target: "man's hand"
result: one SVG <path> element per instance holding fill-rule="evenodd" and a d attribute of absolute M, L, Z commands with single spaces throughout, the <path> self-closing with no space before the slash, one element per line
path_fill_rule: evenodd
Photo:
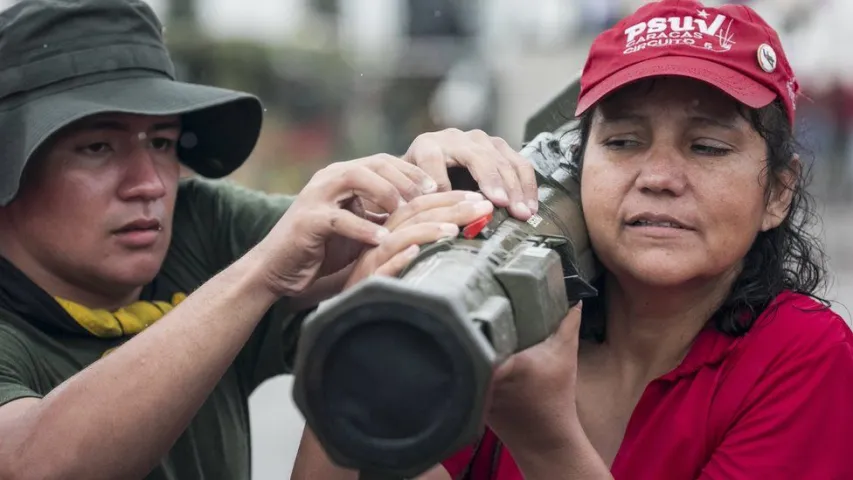
<path fill-rule="evenodd" d="M 365 246 L 376 246 L 390 231 L 362 209 L 362 200 L 377 205 L 382 211 L 392 213 L 407 202 L 435 189 L 435 184 L 420 168 L 388 155 L 375 155 L 365 158 L 332 164 L 316 173 L 302 190 L 285 214 L 253 253 L 263 258 L 270 291 L 279 296 L 294 296 L 300 294 L 318 278 L 337 272 L 351 263 L 361 252 Z"/>
<path fill-rule="evenodd" d="M 490 136 L 481 130 L 463 132 L 457 129 L 449 129 L 441 131 L 423 134 L 417 137 L 411 145 L 403 159 L 408 162 L 418 166 L 437 182 L 438 191 L 449 191 L 451 186 L 447 170 L 450 166 L 467 168 L 486 197 L 499 207 L 508 207 L 511 214 L 521 220 L 526 220 L 538 210 L 538 193 L 536 179 L 532 164 L 507 144 L 503 139 Z"/>
<path fill-rule="evenodd" d="M 494 205 L 477 192 L 451 191 L 421 196 L 392 214 L 384 225 L 391 233 L 383 239 L 377 247 L 365 251 L 356 263 L 344 288 L 348 288 L 367 276 L 374 275 L 396 276 L 419 254 L 419 246 L 439 240 L 446 237 L 455 237 L 459 232 L 459 227 L 466 225 L 492 212 Z"/>

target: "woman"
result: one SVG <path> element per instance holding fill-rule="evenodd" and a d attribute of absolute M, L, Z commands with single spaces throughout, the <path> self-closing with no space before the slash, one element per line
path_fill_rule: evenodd
<path fill-rule="evenodd" d="M 605 270 L 597 299 L 588 300 L 583 312 L 574 308 L 553 338 L 512 357 L 497 373 L 486 435 L 477 444 L 451 457 L 423 477 L 433 479 L 738 479 L 853 479 L 847 439 L 853 432 L 853 335 L 843 320 L 815 297 L 824 275 L 819 244 L 808 234 L 809 207 L 803 167 L 795 151 L 792 133 L 798 85 L 775 32 L 753 11 L 743 6 L 708 7 L 695 2 L 666 0 L 647 4 L 594 41 L 583 75 L 578 107 L 581 193 L 591 244 Z M 311 478 L 348 478 L 326 462 L 308 434 L 293 477 L 304 478 L 303 471 L 327 472 Z"/>

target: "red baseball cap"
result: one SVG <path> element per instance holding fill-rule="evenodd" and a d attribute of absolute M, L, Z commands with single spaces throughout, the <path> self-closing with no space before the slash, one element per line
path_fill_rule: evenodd
<path fill-rule="evenodd" d="M 778 34 L 752 9 L 744 5 L 726 5 L 716 8 L 691 0 L 662 0 L 649 3 L 598 36 L 592 44 L 582 75 L 576 116 L 583 113 L 608 94 L 631 82 L 649 77 L 673 75 L 689 77 L 709 83 L 750 107 L 760 109 L 780 97 L 787 111 L 789 121 L 793 127 L 799 85 L 782 47 Z"/>

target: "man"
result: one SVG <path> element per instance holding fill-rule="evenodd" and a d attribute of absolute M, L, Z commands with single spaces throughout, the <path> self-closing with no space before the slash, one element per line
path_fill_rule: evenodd
<path fill-rule="evenodd" d="M 316 174 L 297 197 L 265 195 L 211 179 L 225 176 L 241 165 L 256 143 L 262 118 L 261 103 L 252 95 L 175 81 L 159 20 L 142 0 L 23 0 L 0 15 L 0 126 L 4 135 L 0 161 L 0 478 L 151 479 L 237 479 L 251 476 L 247 396 L 266 378 L 289 371 L 301 318 L 319 301 L 370 274 L 395 274 L 410 260 L 414 245 L 458 233 L 458 228 L 492 210 L 492 203 L 470 193 L 449 191 L 447 166 L 467 166 L 488 199 L 525 220 L 535 208 L 536 190 L 532 168 L 502 141 L 478 132 L 447 131 L 419 136 L 402 160 L 385 154 L 331 165 Z M 200 176 L 179 180 L 180 163 L 192 168 Z"/>

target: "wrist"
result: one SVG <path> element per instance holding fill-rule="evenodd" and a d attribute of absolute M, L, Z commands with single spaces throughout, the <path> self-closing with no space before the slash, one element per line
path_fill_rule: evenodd
<path fill-rule="evenodd" d="M 256 297 L 258 301 L 270 307 L 281 298 L 287 295 L 273 288 L 270 276 L 268 263 L 263 256 L 254 250 L 251 250 L 225 269 L 228 271 L 233 271 L 238 280 L 237 289 L 249 295 Z"/>

